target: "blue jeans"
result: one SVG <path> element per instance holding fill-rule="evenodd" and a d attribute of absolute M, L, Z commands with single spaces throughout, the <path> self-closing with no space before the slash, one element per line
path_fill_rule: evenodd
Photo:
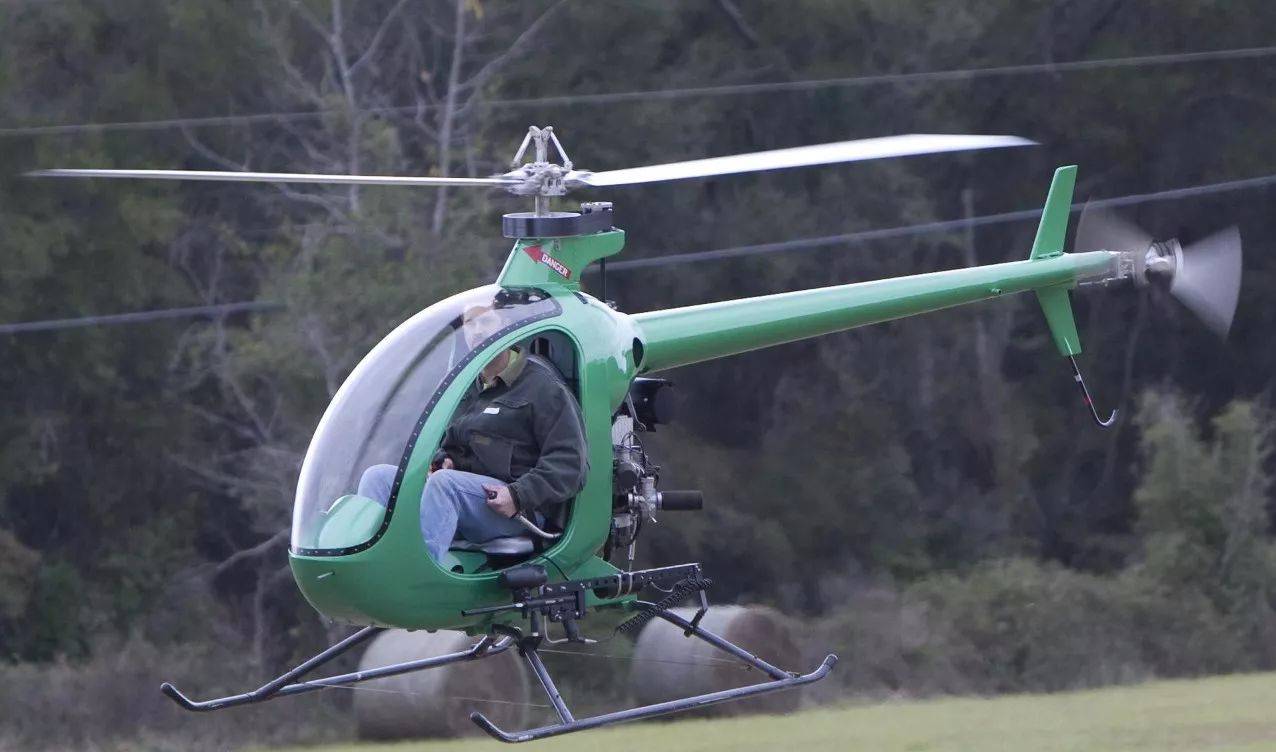
<path fill-rule="evenodd" d="M 422 494 L 420 508 L 421 532 L 429 553 L 436 562 L 441 562 L 453 539 L 458 536 L 472 542 L 484 542 L 494 538 L 524 535 L 527 530 L 514 519 L 503 517 L 489 508 L 483 485 L 506 485 L 501 481 L 487 476 L 456 470 L 445 469 L 431 473 Z M 357 493 L 386 505 L 398 469 L 395 465 L 381 464 L 370 467 L 362 474 Z"/>

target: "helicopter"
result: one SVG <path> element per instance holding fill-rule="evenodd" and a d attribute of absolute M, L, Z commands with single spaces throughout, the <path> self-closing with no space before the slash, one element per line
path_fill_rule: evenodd
<path fill-rule="evenodd" d="M 1034 142 L 1012 136 L 916 134 L 857 140 L 601 172 L 576 170 L 552 128 L 531 126 L 505 173 L 483 179 L 195 171 L 58 169 L 29 173 L 41 177 L 122 178 L 497 188 L 533 200 L 533 211 L 504 214 L 501 232 L 515 242 L 495 282 L 434 303 L 390 331 L 353 369 L 321 417 L 301 466 L 293 510 L 289 563 L 299 589 L 319 614 L 361 629 L 249 693 L 197 702 L 167 682 L 160 690 L 187 711 L 211 711 L 491 657 L 515 649 L 547 694 L 558 722 L 525 730 L 505 731 L 479 711 L 469 717 L 483 731 L 503 742 L 523 742 L 787 690 L 824 679 L 838 661 L 831 653 L 807 673 L 784 670 L 701 626 L 711 582 L 696 562 L 634 570 L 635 547 L 644 522 L 659 512 L 702 509 L 700 491 L 660 489 L 658 471 L 638 435 L 669 421 L 671 382 L 653 375 L 677 367 L 854 328 L 1029 291 L 1036 295 L 1056 349 L 1066 360 L 1094 423 L 1110 427 L 1118 415 L 1098 412 L 1077 362 L 1081 349 L 1069 293 L 1076 287 L 1165 289 L 1223 335 L 1234 316 L 1240 280 L 1240 236 L 1234 227 L 1195 243 L 1160 240 L 1104 210 L 1083 211 L 1074 251 L 1064 251 L 1077 167 L 1056 169 L 1027 259 L 626 315 L 605 299 L 605 265 L 626 243 L 610 202 L 581 202 L 578 211 L 550 211 L 550 200 L 576 190 L 934 153 L 1025 146 Z M 458 539 L 439 561 L 427 555 L 419 527 L 420 501 L 445 429 L 491 359 L 517 345 L 551 365 L 579 404 L 588 451 L 589 475 L 560 526 L 515 515 L 525 534 L 475 543 Z M 568 708 L 537 651 L 546 643 L 596 641 L 588 633 L 630 634 L 653 619 L 660 619 L 759 671 L 766 679 L 756 684 L 577 719 Z M 463 651 L 312 680 L 305 675 L 389 628 L 464 631 L 476 640 Z M 356 492 L 361 472 L 377 463 L 395 467 L 388 500 L 374 500 Z M 466 312 L 480 307 L 500 319 L 476 338 L 466 328 Z M 602 278 L 600 298 L 582 289 L 581 276 L 596 261 Z M 672 609 L 690 598 L 697 606 L 690 619 Z M 663 594 L 657 601 L 639 597 L 649 587 Z"/>

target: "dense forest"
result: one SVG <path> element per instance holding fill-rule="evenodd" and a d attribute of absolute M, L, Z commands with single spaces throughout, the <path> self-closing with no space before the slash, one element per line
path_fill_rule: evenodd
<path fill-rule="evenodd" d="M 1141 194 L 1274 175 L 1275 53 L 1072 68 L 1066 63 L 1268 45 L 1276 8 L 1263 2 L 1088 0 L 960 2 L 699 0 L 675 3 L 610 0 L 231 0 L 0 0 L 0 323 L 243 302 L 263 304 L 252 312 L 0 335 L 0 674 L 10 710 L 47 676 L 109 695 L 112 656 L 132 665 L 181 664 L 207 685 L 244 686 L 349 629 L 322 622 L 297 593 L 286 564 L 286 531 L 299 463 L 323 408 L 355 364 L 390 328 L 437 299 L 493 279 L 508 249 L 498 220 L 523 202 L 475 190 L 36 180 L 21 175 L 38 167 L 223 169 L 362 174 L 483 176 L 503 171 L 529 124 L 552 124 L 576 165 L 599 170 L 896 133 L 1007 133 L 1034 139 L 1040 146 L 615 189 L 581 198 L 613 201 L 628 247 L 608 279 L 608 296 L 628 312 L 1025 258 L 1036 218 L 979 219 L 1040 206 L 1056 165 L 1079 164 L 1078 199 Z M 681 415 L 649 440 L 670 487 L 703 488 L 707 510 L 695 520 L 665 521 L 642 540 L 645 563 L 701 560 L 715 579 L 714 598 L 777 604 L 811 625 L 809 638 L 845 653 L 842 690 L 911 692 L 1052 689 L 1142 678 L 1276 667 L 1276 559 L 1271 418 L 1276 352 L 1261 339 L 1276 323 L 1273 188 L 1258 184 L 1130 205 L 1121 211 L 1160 237 L 1197 238 L 1236 223 L 1245 241 L 1245 275 L 1234 326 L 1224 342 L 1159 291 L 1075 294 L 1087 373 L 1098 402 L 1123 413 L 1111 431 L 1094 428 L 1031 298 L 1006 299 L 673 370 Z M 143 712 L 157 729 L 182 723 L 148 701 L 144 710 L 107 703 L 95 718 Z M 950 221 L 930 230 L 858 233 Z"/>

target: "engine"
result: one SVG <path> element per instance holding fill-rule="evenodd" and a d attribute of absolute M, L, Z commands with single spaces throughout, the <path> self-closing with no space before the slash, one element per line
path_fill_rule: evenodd
<path fill-rule="evenodd" d="M 660 466 L 653 463 L 638 434 L 655 431 L 657 425 L 668 424 L 673 417 L 672 382 L 662 379 L 640 377 L 634 381 L 625 401 L 614 417 L 612 427 L 613 463 L 613 508 L 611 529 L 604 550 L 604 558 L 610 560 L 615 552 L 624 550 L 630 566 L 634 560 L 637 539 L 645 522 L 656 522 L 656 512 L 661 510 L 678 511 L 701 509 L 703 505 L 702 492 L 692 490 L 672 491 L 658 491 Z"/>

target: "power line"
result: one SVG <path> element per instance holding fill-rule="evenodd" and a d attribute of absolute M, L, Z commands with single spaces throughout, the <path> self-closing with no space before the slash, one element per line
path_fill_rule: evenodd
<path fill-rule="evenodd" d="M 1041 209 L 1035 208 L 975 217 L 869 230 L 837 235 L 777 242 L 608 263 L 608 269 L 615 271 L 659 267 L 743 257 L 760 254 L 803 250 L 957 230 L 966 228 L 1040 219 Z M 240 312 L 273 312 L 286 308 L 281 302 L 241 302 L 216 305 L 145 311 L 122 314 L 4 324 L 0 324 L 0 335 L 104 325 L 128 324 L 193 316 L 210 317 Z M 1258 188 L 1276 184 L 1276 174 L 1258 177 L 1089 201 L 1089 205 L 1096 208 L 1120 207 L 1225 192 Z M 1086 204 L 1072 204 L 1071 212 L 1080 211 Z"/>
<path fill-rule="evenodd" d="M 808 91 L 829 88 L 847 88 L 891 84 L 897 85 L 971 80 L 979 78 L 1068 73 L 1114 68 L 1134 68 L 1178 64 L 1253 59 L 1276 55 L 1276 46 L 1268 46 L 1140 56 L 904 73 L 877 74 L 864 76 L 763 83 L 723 85 L 591 94 L 577 94 L 530 98 L 514 98 L 480 101 L 474 106 L 485 108 L 521 108 L 543 106 L 618 104 L 628 102 Z M 153 130 L 176 127 L 206 127 L 315 119 L 344 111 L 336 109 L 324 109 L 133 121 L 0 127 L 0 136 L 63 135 L 85 132 Z M 438 109 L 439 105 L 418 105 L 414 104 L 360 109 L 368 114 L 393 114 Z"/>
<path fill-rule="evenodd" d="M 16 334 L 104 325 L 117 325 L 149 322 L 157 320 L 190 317 L 214 317 L 243 312 L 272 312 L 285 309 L 284 304 L 276 302 L 237 302 L 224 304 L 133 312 L 129 313 L 0 324 L 0 335 Z"/>
<path fill-rule="evenodd" d="M 612 262 L 607 264 L 608 271 L 618 271 L 678 265 L 800 250 L 808 250 L 837 245 L 858 244 L 873 241 L 952 231 L 967 228 L 1040 219 L 1041 209 L 1030 209 L 958 219 L 862 231 L 837 235 L 750 245 L 706 251 L 672 254 L 655 257 Z M 1276 174 L 1260 177 L 1193 186 L 1156 192 L 1089 201 L 1092 207 L 1120 207 L 1150 202 L 1172 200 L 1208 194 L 1257 188 L 1276 184 Z M 1080 211 L 1086 204 L 1072 204 L 1072 212 Z"/>
<path fill-rule="evenodd" d="M 1276 55 L 1276 46 L 1269 46 L 1130 57 L 1001 66 L 907 73 L 876 74 L 864 76 L 782 82 L 713 86 L 586 95 L 501 100 L 500 106 L 547 104 L 608 104 L 635 100 L 666 99 L 813 90 L 823 88 L 854 87 L 888 84 L 902 84 L 968 80 L 977 78 L 1074 72 L 1108 68 L 1144 67 L 1180 63 L 1205 62 L 1255 58 Z"/>

